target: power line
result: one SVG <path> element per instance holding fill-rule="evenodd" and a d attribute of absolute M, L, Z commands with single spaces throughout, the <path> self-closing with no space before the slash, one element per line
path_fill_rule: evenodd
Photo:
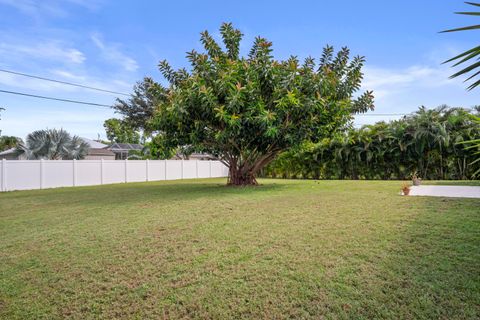
<path fill-rule="evenodd" d="M 131 96 L 130 95 L 125 93 L 98 88 L 69 82 L 53 79 L 37 76 L 13 71 L 4 69 L 0 69 L 0 72 L 2 72 L 32 78 L 40 80 L 58 83 L 82 88 L 87 89 L 103 92 L 115 94 L 127 96 Z"/>
<path fill-rule="evenodd" d="M 43 99 L 50 100 L 65 102 L 79 104 L 94 106 L 99 107 L 105 107 L 110 108 L 112 107 L 108 105 L 95 103 L 91 102 L 87 102 L 75 100 L 66 99 L 43 96 L 25 93 L 12 91 L 2 90 L 0 88 L 0 93 L 5 93 L 24 96 Z"/>

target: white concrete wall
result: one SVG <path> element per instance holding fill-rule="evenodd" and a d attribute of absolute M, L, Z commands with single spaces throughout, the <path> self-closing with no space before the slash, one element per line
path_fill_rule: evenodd
<path fill-rule="evenodd" d="M 133 182 L 201 178 L 218 177 L 228 177 L 228 168 L 219 161 L 189 160 L 0 160 L 0 191 L 39 189 L 73 186 L 81 186 Z"/>

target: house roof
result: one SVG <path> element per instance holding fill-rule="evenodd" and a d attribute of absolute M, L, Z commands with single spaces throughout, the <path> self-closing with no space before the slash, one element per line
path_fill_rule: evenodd
<path fill-rule="evenodd" d="M 108 146 L 108 145 L 101 143 L 97 141 L 82 137 L 80 137 L 84 142 L 88 144 L 90 148 L 94 148 L 98 149 L 107 148 Z"/>
<path fill-rule="evenodd" d="M 1 152 L 0 151 L 0 155 L 5 155 L 14 154 L 16 152 L 16 148 L 11 148 L 6 150 L 5 150 Z"/>
<path fill-rule="evenodd" d="M 109 150 L 116 151 L 124 151 L 137 150 L 141 151 L 143 149 L 143 145 L 139 144 L 120 143 L 115 143 L 108 147 Z"/>
<path fill-rule="evenodd" d="M 204 153 L 200 153 L 194 152 L 189 155 L 188 158 L 192 160 L 195 159 L 205 159 L 214 160 L 218 159 L 218 158 L 210 154 Z M 174 157 L 171 159 L 185 159 L 186 157 L 186 156 L 180 153 L 176 153 Z"/>
<path fill-rule="evenodd" d="M 115 156 L 115 153 L 107 149 L 99 148 L 90 148 L 87 154 L 91 156 Z"/>

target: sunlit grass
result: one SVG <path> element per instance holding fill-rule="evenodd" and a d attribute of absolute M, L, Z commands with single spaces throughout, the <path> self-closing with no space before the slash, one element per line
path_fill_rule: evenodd
<path fill-rule="evenodd" d="M 142 183 L 4 193 L 0 195 L 0 318 L 10 319 L 95 318 L 201 318 L 324 318 L 359 319 L 478 318 L 480 314 L 480 199 L 453 199 L 398 196 L 401 182 L 363 181 L 327 181 L 261 180 L 262 186 L 250 188 L 225 187 L 223 179 Z"/>

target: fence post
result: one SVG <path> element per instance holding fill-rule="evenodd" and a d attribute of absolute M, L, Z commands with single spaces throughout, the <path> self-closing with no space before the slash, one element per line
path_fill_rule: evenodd
<path fill-rule="evenodd" d="M 105 184 L 104 183 L 104 160 L 105 159 L 101 158 L 101 163 L 100 161 L 101 169 L 101 185 Z"/>
<path fill-rule="evenodd" d="M 126 159 L 124 160 L 125 172 L 125 183 L 129 182 L 128 181 L 128 159 Z"/>
<path fill-rule="evenodd" d="M 77 160 L 75 159 L 73 159 L 73 186 L 76 186 L 77 184 Z"/>
<path fill-rule="evenodd" d="M 6 159 L 2 159 L 2 178 L 0 191 L 7 191 L 7 187 L 6 182 L 7 181 L 6 176 Z"/>
<path fill-rule="evenodd" d="M 184 179 L 184 160 L 182 157 L 181 164 L 181 179 Z"/>
<path fill-rule="evenodd" d="M 146 159 L 146 180 L 148 183 L 149 179 L 149 159 Z"/>
<path fill-rule="evenodd" d="M 43 189 L 44 185 L 44 159 L 41 159 L 40 162 L 40 189 Z"/>
<path fill-rule="evenodd" d="M 164 180 L 167 180 L 167 161 L 169 160 L 165 159 L 164 162 Z"/>
<path fill-rule="evenodd" d="M 211 179 L 212 175 L 212 160 L 210 160 L 209 163 L 209 176 Z"/>

